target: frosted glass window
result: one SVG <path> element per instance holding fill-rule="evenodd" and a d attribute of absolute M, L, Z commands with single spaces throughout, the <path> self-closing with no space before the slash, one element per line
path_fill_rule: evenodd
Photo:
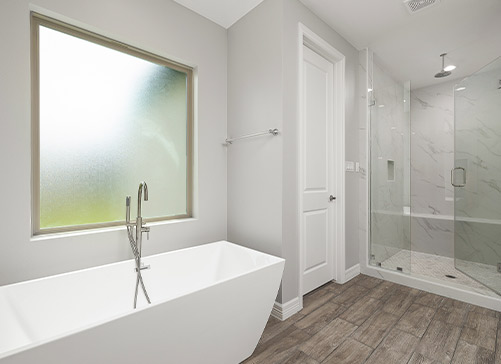
<path fill-rule="evenodd" d="M 150 199 L 142 205 L 142 216 L 154 220 L 191 216 L 191 93 L 192 71 L 188 68 L 89 34 L 45 19 L 34 17 L 34 39 L 37 52 L 35 63 L 35 87 L 34 127 L 38 140 L 34 153 L 34 201 L 34 233 L 78 229 L 123 223 L 125 212 L 125 195 L 132 195 L 131 215 L 135 216 L 139 181 L 147 181 Z"/>

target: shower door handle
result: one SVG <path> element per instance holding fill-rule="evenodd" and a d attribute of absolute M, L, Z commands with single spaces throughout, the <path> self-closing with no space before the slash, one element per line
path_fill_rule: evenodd
<path fill-rule="evenodd" d="M 465 187 L 466 185 L 466 169 L 462 167 L 456 167 L 452 169 L 451 170 L 451 185 L 453 185 L 455 187 Z M 461 184 L 455 184 L 454 181 L 454 171 L 456 170 L 462 170 L 463 172 L 463 183 Z"/>

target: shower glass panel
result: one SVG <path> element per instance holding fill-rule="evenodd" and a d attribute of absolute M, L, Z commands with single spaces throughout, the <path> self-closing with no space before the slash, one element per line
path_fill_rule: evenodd
<path fill-rule="evenodd" d="M 451 172 L 451 182 L 455 187 L 455 223 L 455 267 L 501 295 L 501 141 L 501 58 L 498 59 L 456 85 L 454 93 L 455 99 L 455 167 Z"/>
<path fill-rule="evenodd" d="M 369 89 L 370 129 L 370 229 L 370 264 L 392 270 L 410 273 L 411 256 L 410 251 L 410 112 L 409 104 L 410 94 L 410 82 L 401 83 L 395 80 L 374 61 L 372 78 L 373 86 Z"/>

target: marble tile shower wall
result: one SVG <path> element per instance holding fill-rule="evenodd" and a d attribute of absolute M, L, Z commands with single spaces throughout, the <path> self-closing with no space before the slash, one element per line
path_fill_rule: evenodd
<path fill-rule="evenodd" d="M 411 224 L 411 247 L 414 251 L 450 257 L 454 257 L 454 191 L 450 181 L 450 172 L 454 164 L 454 98 L 453 91 L 456 80 L 411 91 L 411 209 L 412 213 Z"/>

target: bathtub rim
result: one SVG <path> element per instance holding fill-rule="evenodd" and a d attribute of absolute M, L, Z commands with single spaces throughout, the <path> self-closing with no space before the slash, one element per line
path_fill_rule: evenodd
<path fill-rule="evenodd" d="M 188 291 L 182 295 L 150 304 L 136 309 L 132 309 L 124 313 L 111 316 L 108 319 L 81 326 L 77 329 L 73 329 L 57 335 L 52 336 L 48 338 L 35 341 L 29 343 L 0 353 L 0 360 L 4 359 L 30 349 L 58 340 L 62 338 L 71 336 L 79 333 L 99 326 L 163 304 L 180 298 L 198 291 L 203 291 L 215 286 L 220 285 L 243 276 L 254 273 L 262 269 L 268 268 L 277 265 L 282 265 L 282 275 L 286 259 L 265 253 L 236 244 L 226 240 L 220 240 L 218 241 L 201 244 L 190 247 L 175 250 L 156 254 L 144 257 L 155 257 L 198 248 L 210 245 L 231 245 L 254 253 L 263 254 L 273 258 L 272 262 L 256 268 L 253 268 L 249 270 L 218 281 L 213 284 L 205 285 L 198 289 Z M 58 274 L 26 281 L 14 283 L 10 285 L 0 286 L 0 290 L 5 287 L 14 286 L 18 286 L 43 280 L 91 270 L 103 267 L 109 267 L 128 262 L 133 262 L 134 258 L 128 260 L 120 261 Z"/>

